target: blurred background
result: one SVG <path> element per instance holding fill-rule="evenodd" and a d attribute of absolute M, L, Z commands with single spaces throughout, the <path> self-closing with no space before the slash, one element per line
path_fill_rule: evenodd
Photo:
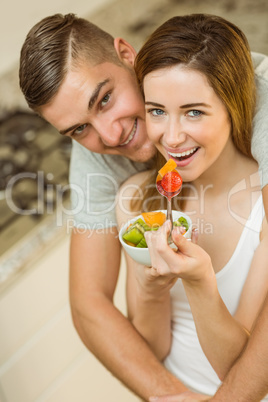
<path fill-rule="evenodd" d="M 139 400 L 113 377 L 84 347 L 73 328 L 70 315 L 68 299 L 68 283 L 69 239 L 72 223 L 69 201 L 68 172 L 71 144 L 69 140 L 61 138 L 53 128 L 30 112 L 20 92 L 18 82 L 18 65 L 20 49 L 27 33 L 34 24 L 44 17 L 58 12 L 64 14 L 70 12 L 89 19 L 115 36 L 122 36 L 138 50 L 151 31 L 167 19 L 175 15 L 204 12 L 223 16 L 238 25 L 247 35 L 252 51 L 268 54 L 268 0 L 168 0 L 75 0 L 47 0 L 43 2 L 28 0 L 21 1 L 2 1 L 0 8 L 0 182 L 0 402 L 84 402 L 89 401 L 134 402 Z M 125 262 L 123 258 L 115 302 L 121 312 L 125 312 L 124 283 L 125 279 Z"/>

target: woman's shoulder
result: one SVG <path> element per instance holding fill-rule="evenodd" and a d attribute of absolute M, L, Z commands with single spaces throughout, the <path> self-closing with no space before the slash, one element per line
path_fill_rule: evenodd
<path fill-rule="evenodd" d="M 145 170 L 147 171 L 140 172 L 130 177 L 124 182 L 120 188 L 120 190 L 132 186 L 133 191 L 135 187 L 136 186 L 141 186 L 148 180 L 149 180 L 152 175 L 153 173 L 154 175 L 154 170 Z"/>
<path fill-rule="evenodd" d="M 152 170 L 146 170 L 148 171 L 141 172 L 134 175 L 127 179 L 121 186 L 117 195 L 116 204 L 116 209 L 117 221 L 119 226 L 123 224 L 128 220 L 134 217 L 140 213 L 133 209 L 133 200 L 142 200 L 143 198 L 144 185 L 151 177 L 155 172 Z"/>

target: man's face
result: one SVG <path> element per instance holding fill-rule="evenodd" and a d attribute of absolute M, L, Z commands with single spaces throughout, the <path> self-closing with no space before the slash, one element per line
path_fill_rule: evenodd
<path fill-rule="evenodd" d="M 71 137 L 89 150 L 97 153 L 119 155 L 127 157 L 135 161 L 147 161 L 155 154 L 155 148 L 147 136 L 145 122 L 144 102 L 137 83 L 133 68 L 120 66 L 110 62 L 106 62 L 92 67 L 89 63 L 80 63 L 79 67 L 69 71 L 58 92 L 51 102 L 41 108 L 41 115 L 63 135 Z"/>

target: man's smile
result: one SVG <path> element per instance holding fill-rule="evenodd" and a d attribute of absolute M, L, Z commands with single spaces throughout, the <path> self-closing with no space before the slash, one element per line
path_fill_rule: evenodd
<path fill-rule="evenodd" d="M 135 119 L 134 125 L 129 136 L 128 137 L 126 141 L 121 144 L 120 145 L 120 146 L 124 146 L 128 144 L 133 138 L 136 132 L 137 126 L 137 119 Z"/>

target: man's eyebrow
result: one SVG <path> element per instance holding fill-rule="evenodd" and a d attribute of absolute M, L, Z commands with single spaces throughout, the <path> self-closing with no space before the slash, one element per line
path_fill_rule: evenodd
<path fill-rule="evenodd" d="M 88 107 L 89 111 L 93 107 L 96 101 L 103 86 L 104 86 L 111 80 L 109 79 L 105 79 L 105 80 L 99 83 L 98 84 L 94 90 L 89 100 Z M 82 124 L 78 123 L 70 127 L 59 131 L 60 135 L 64 135 L 73 130 L 81 125 Z"/>
<path fill-rule="evenodd" d="M 98 84 L 92 94 L 89 100 L 88 107 L 89 111 L 93 107 L 96 101 L 103 86 L 105 86 L 110 80 L 111 79 L 107 79 L 99 83 Z"/>
<path fill-rule="evenodd" d="M 62 135 L 66 135 L 68 132 L 73 130 L 81 125 L 82 124 L 77 123 L 79 124 L 76 124 L 66 129 L 60 130 L 59 131 L 60 134 Z"/>

